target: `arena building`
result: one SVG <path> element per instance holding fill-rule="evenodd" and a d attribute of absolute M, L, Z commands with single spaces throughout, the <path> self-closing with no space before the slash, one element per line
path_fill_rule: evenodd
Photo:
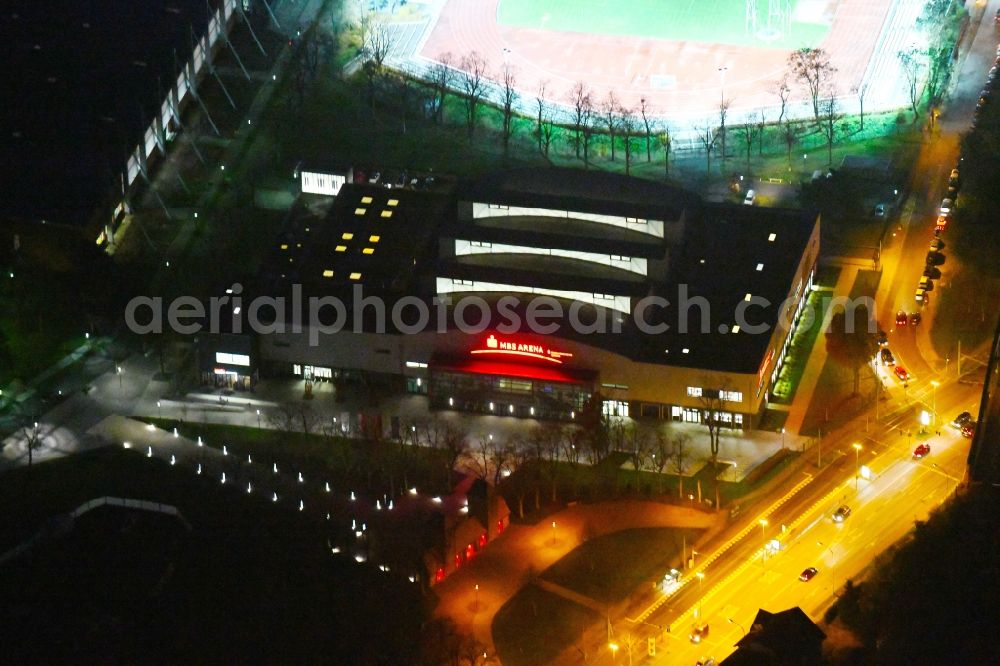
<path fill-rule="evenodd" d="M 352 381 L 428 395 L 429 407 L 528 418 L 571 420 L 600 403 L 605 414 L 699 422 L 712 412 L 725 427 L 753 428 L 762 413 L 813 284 L 819 250 L 820 218 L 801 211 L 704 202 L 692 193 L 654 182 L 604 173 L 549 168 L 516 170 L 429 191 L 343 183 L 325 218 L 297 222 L 280 239 L 254 291 L 287 295 L 301 302 L 320 297 L 341 299 L 347 316 L 332 333 L 328 317 L 308 317 L 259 338 L 260 368 L 265 375 L 294 375 L 307 380 Z"/>

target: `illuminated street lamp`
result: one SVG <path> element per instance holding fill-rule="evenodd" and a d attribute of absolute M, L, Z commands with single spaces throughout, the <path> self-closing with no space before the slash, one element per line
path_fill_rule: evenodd
<path fill-rule="evenodd" d="M 859 453 L 863 448 L 861 444 L 857 443 L 853 443 L 851 447 L 855 450 L 856 458 L 856 473 L 855 477 L 856 483 L 856 491 L 858 490 L 859 478 L 860 474 L 859 459 Z"/>
<path fill-rule="evenodd" d="M 479 607 L 479 584 L 477 584 L 479 583 L 475 584 L 475 595 L 474 612 L 477 612 Z"/>
<path fill-rule="evenodd" d="M 699 602 L 697 611 L 697 615 L 699 619 L 702 617 L 702 582 L 705 576 L 704 572 L 698 572 L 696 575 L 698 579 L 699 583 Z"/>
<path fill-rule="evenodd" d="M 616 661 L 616 657 L 619 646 L 616 642 L 612 641 L 607 644 L 613 655 L 613 663 L 617 663 Z"/>
<path fill-rule="evenodd" d="M 256 409 L 256 413 L 258 425 L 258 429 L 262 428 L 261 427 L 261 413 L 260 409 Z"/>
<path fill-rule="evenodd" d="M 937 425 L 936 418 L 937 420 L 936 411 L 936 390 L 940 383 L 935 380 L 931 380 L 932 392 L 932 420 L 933 426 L 936 430 Z"/>

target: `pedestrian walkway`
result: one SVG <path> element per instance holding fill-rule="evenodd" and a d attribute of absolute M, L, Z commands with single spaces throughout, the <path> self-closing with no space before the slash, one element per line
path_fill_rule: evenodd
<path fill-rule="evenodd" d="M 786 419 L 784 428 L 788 432 L 802 437 L 801 430 L 820 377 L 828 356 L 825 342 L 822 338 L 829 326 L 833 314 L 832 309 L 828 307 L 825 312 L 820 331 L 804 370 Z M 846 265 L 842 267 L 836 284 L 832 290 L 832 297 L 848 297 L 858 275 L 859 267 Z"/>
<path fill-rule="evenodd" d="M 0 411 L 10 404 L 22 402 L 32 397 L 39 386 L 63 370 L 80 360 L 99 344 L 99 338 L 89 337 L 84 343 L 29 381 L 22 390 L 15 395 L 4 391 L 0 396 Z"/>

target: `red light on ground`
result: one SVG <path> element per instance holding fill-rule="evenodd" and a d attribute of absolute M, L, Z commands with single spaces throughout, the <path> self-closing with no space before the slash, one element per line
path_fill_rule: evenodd
<path fill-rule="evenodd" d="M 486 533 L 484 533 L 480 536 L 478 544 L 480 548 L 484 547 L 487 543 L 487 537 Z"/>
<path fill-rule="evenodd" d="M 485 341 L 483 347 L 472 350 L 470 354 L 492 354 L 517 356 L 547 361 L 553 363 L 562 364 L 562 357 L 573 357 L 572 353 L 553 350 L 544 346 L 514 339 L 499 338 L 492 334 Z"/>
<path fill-rule="evenodd" d="M 462 558 L 460 554 L 456 554 L 454 559 L 455 561 L 455 567 L 456 569 L 460 567 L 462 563 Z"/>
<path fill-rule="evenodd" d="M 498 534 L 502 534 L 504 530 L 504 524 L 502 520 L 498 520 L 497 528 Z"/>
<path fill-rule="evenodd" d="M 440 582 L 444 580 L 445 576 L 445 572 L 443 568 L 438 568 L 435 574 L 434 578 L 435 582 Z"/>
<path fill-rule="evenodd" d="M 474 556 L 476 554 L 472 543 L 468 544 L 465 552 L 466 560 L 471 560 Z"/>

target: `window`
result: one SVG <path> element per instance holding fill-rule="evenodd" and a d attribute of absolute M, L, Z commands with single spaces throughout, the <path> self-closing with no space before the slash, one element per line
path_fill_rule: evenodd
<path fill-rule="evenodd" d="M 610 255 L 610 260 L 613 261 L 624 262 L 629 261 L 629 258 L 624 256 L 618 255 Z"/>
<path fill-rule="evenodd" d="M 280 245 L 280 249 L 283 250 L 287 250 L 289 246 L 287 246 L 289 245 L 284 243 Z"/>
<path fill-rule="evenodd" d="M 369 247 L 365 247 L 362 251 L 363 254 L 368 255 L 372 255 L 374 252 L 374 248 Z"/>
<path fill-rule="evenodd" d="M 349 232 L 344 232 L 342 235 L 342 239 L 345 240 L 349 240 L 353 239 L 353 233 Z"/>
<path fill-rule="evenodd" d="M 344 245 L 338 245 L 334 248 L 336 252 L 345 252 L 346 250 L 346 246 Z"/>
<path fill-rule="evenodd" d="M 745 302 L 747 302 L 751 301 L 752 296 L 751 293 L 746 293 L 744 299 Z"/>
<path fill-rule="evenodd" d="M 688 386 L 687 389 L 687 395 L 691 397 L 701 397 L 703 393 L 701 387 L 696 387 Z"/>
<path fill-rule="evenodd" d="M 365 215 L 366 211 L 366 208 L 360 207 L 356 208 L 355 207 L 354 214 L 357 216 L 361 216 Z"/>
<path fill-rule="evenodd" d="M 423 362 L 410 361 L 406 361 L 405 365 L 408 368 L 420 369 L 424 369 L 428 367 L 428 364 Z"/>
<path fill-rule="evenodd" d="M 394 207 L 398 206 L 399 201 L 397 200 L 399 199 L 390 199 L 387 201 L 387 205 L 391 207 Z"/>
<path fill-rule="evenodd" d="M 617 384 L 611 383 L 605 383 L 600 386 L 606 389 L 623 390 L 627 390 L 630 388 L 626 385 Z"/>
<path fill-rule="evenodd" d="M 594 293 L 593 296 L 596 300 L 614 300 L 614 295 L 610 294 L 604 294 Z"/>
<path fill-rule="evenodd" d="M 380 214 L 381 219 L 382 218 L 391 218 L 393 214 L 393 211 L 389 210 L 382 210 Z"/>
<path fill-rule="evenodd" d="M 644 224 L 648 223 L 646 219 L 631 217 L 625 217 L 627 223 Z"/>
<path fill-rule="evenodd" d="M 216 352 L 216 363 L 233 365 L 250 366 L 250 359 L 249 355 L 228 353 L 222 352 Z"/>
<path fill-rule="evenodd" d="M 474 281 L 469 280 L 457 279 L 453 279 L 452 282 L 453 285 L 468 286 L 472 286 L 475 284 Z"/>
<path fill-rule="evenodd" d="M 473 247 L 492 248 L 492 242 L 474 241 L 470 241 L 470 246 Z"/>
<path fill-rule="evenodd" d="M 721 400 L 732 402 L 743 402 L 743 397 L 742 392 L 736 391 L 729 391 L 724 390 L 720 391 Z"/>
<path fill-rule="evenodd" d="M 509 210 L 509 207 L 505 205 L 494 204 L 490 204 L 489 203 L 488 208 L 492 209 Z"/>
<path fill-rule="evenodd" d="M 740 427 L 743 423 L 743 415 L 738 413 L 734 415 L 734 421 L 736 425 L 740 425 Z"/>
<path fill-rule="evenodd" d="M 363 196 L 361 199 L 361 203 L 366 204 L 370 204 L 374 201 L 373 200 L 371 196 Z"/>
<path fill-rule="evenodd" d="M 303 375 L 302 374 L 302 368 L 300 364 L 293 364 L 293 374 L 299 376 Z"/>
<path fill-rule="evenodd" d="M 760 272 L 763 270 L 764 266 L 764 264 L 762 263 L 758 263 L 756 266 L 756 271 Z"/>
<path fill-rule="evenodd" d="M 348 277 L 352 280 L 360 280 L 362 276 L 360 272 L 352 272 Z"/>
<path fill-rule="evenodd" d="M 334 271 L 331 269 L 327 269 L 323 271 L 322 276 L 325 278 L 330 278 L 334 276 Z"/>
<path fill-rule="evenodd" d="M 378 235 L 371 235 L 368 239 L 370 243 L 378 243 L 380 240 L 380 236 Z"/>
<path fill-rule="evenodd" d="M 768 237 L 768 241 L 770 242 L 774 242 L 776 239 L 776 234 L 774 233 L 770 233 Z"/>

